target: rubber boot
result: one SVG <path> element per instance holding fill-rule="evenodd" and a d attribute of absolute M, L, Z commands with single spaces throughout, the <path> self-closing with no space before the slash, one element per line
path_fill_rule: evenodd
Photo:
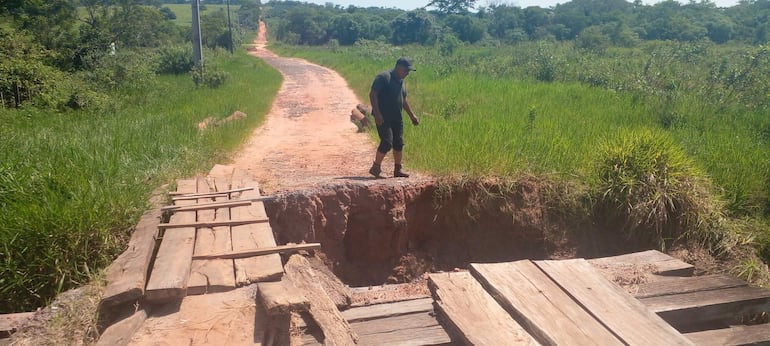
<path fill-rule="evenodd" d="M 375 162 L 370 169 L 369 172 L 371 174 L 376 178 L 384 178 L 380 175 L 381 173 L 381 165 Z"/>
<path fill-rule="evenodd" d="M 402 165 L 398 164 L 395 165 L 394 173 L 394 177 L 401 177 L 408 178 L 410 175 L 402 171 Z"/>

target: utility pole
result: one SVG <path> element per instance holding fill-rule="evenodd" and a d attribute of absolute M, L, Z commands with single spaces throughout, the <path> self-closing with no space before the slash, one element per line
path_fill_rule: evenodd
<path fill-rule="evenodd" d="M 193 50 L 195 62 L 196 67 L 202 68 L 203 59 L 202 52 L 202 41 L 200 25 L 200 16 L 199 12 L 200 4 L 200 0 L 191 0 L 192 12 L 192 26 L 193 34 L 192 32 Z"/>
<path fill-rule="evenodd" d="M 227 16 L 228 22 L 229 42 L 229 49 L 231 54 L 235 53 L 234 52 L 232 30 L 231 20 L 230 9 L 230 0 L 227 0 Z"/>

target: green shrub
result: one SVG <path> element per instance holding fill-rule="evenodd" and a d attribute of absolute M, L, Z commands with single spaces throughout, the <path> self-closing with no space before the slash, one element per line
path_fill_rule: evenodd
<path fill-rule="evenodd" d="M 109 55 L 105 56 L 99 60 L 96 67 L 87 73 L 88 80 L 102 87 L 114 91 L 120 89 L 132 89 L 136 90 L 148 88 L 155 83 L 157 61 L 156 57 L 146 51 L 138 52 L 133 52 L 128 50 L 124 50 L 116 55 Z"/>
<path fill-rule="evenodd" d="M 211 67 L 207 67 L 196 67 L 190 72 L 195 85 L 199 87 L 204 86 L 211 88 L 215 88 L 219 87 L 225 83 L 227 79 L 227 74 L 224 72 L 212 66 Z"/>
<path fill-rule="evenodd" d="M 630 238 L 651 242 L 661 246 L 667 241 L 681 236 L 687 226 L 696 226 L 712 209 L 708 204 L 709 196 L 705 187 L 706 182 L 690 158 L 665 134 L 649 130 L 625 131 L 617 137 L 607 140 L 601 144 L 594 162 L 595 168 L 594 176 L 597 180 L 594 187 L 595 204 L 594 211 L 595 218 L 606 227 L 619 228 Z"/>
<path fill-rule="evenodd" d="M 187 73 L 192 70 L 195 64 L 192 49 L 190 46 L 174 45 L 172 46 L 162 47 L 159 51 L 158 68 L 157 72 L 161 74 L 173 74 L 178 75 Z"/>

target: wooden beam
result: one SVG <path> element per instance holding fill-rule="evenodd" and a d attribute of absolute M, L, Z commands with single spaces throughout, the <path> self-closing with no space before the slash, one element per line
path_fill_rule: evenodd
<path fill-rule="evenodd" d="M 162 229 L 183 228 L 194 228 L 226 226 L 233 226 L 268 222 L 270 220 L 266 219 L 248 219 L 234 220 L 212 221 L 186 222 L 162 223 L 157 226 Z"/>
<path fill-rule="evenodd" d="M 483 264 L 470 264 L 471 272 L 476 278 L 504 309 L 523 325 L 525 329 L 544 345 L 623 345 L 621 341 L 586 311 L 529 259 L 515 262 Z"/>
<path fill-rule="evenodd" d="M 187 294 L 192 295 L 228 291 L 236 288 L 233 272 L 233 259 L 196 259 L 194 255 L 219 252 L 227 252 L 232 250 L 232 244 L 229 226 L 221 226 L 208 228 L 199 228 L 196 232 L 196 238 L 190 275 L 188 283 Z M 215 209 L 197 210 L 197 221 L 218 221 L 230 219 L 229 207 Z M 208 177 L 198 177 L 198 191 L 208 191 L 215 186 L 214 178 Z"/>
<path fill-rule="evenodd" d="M 610 268 L 618 266 L 639 265 L 653 265 L 657 269 L 653 272 L 658 275 L 671 276 L 692 276 L 694 272 L 694 266 L 656 250 L 646 251 L 616 256 L 591 259 L 587 261 L 594 266 L 601 266 Z"/>
<path fill-rule="evenodd" d="M 106 272 L 106 278 L 107 284 L 100 305 L 104 307 L 111 307 L 123 304 L 134 303 L 143 296 L 149 273 L 149 268 L 159 231 L 158 226 L 161 222 L 162 213 L 159 208 L 163 200 L 163 194 L 156 191 L 150 201 L 153 207 L 143 214 L 132 233 L 127 248 L 109 267 Z"/>
<path fill-rule="evenodd" d="M 342 314 L 349 323 L 353 323 L 396 316 L 423 312 L 427 313 L 433 311 L 433 298 L 424 298 L 393 303 L 379 304 L 353 308 L 343 311 Z"/>
<path fill-rule="evenodd" d="M 263 282 L 257 284 L 258 290 L 258 297 L 264 307 L 267 314 L 272 316 L 279 315 L 287 315 L 293 312 L 308 311 L 311 304 L 304 295 L 294 284 L 289 278 L 285 277 L 282 280 L 274 282 Z"/>
<path fill-rule="evenodd" d="M 238 258 L 234 259 L 236 285 L 247 285 L 254 282 L 272 281 L 280 279 L 284 273 L 283 265 L 279 254 L 274 254 L 245 258 Z M 269 223 L 260 223 L 236 226 L 231 226 L 231 233 L 234 251 L 240 251 L 274 247 L 277 245 L 274 235 Z M 231 218 L 268 218 L 263 203 L 255 201 L 250 205 L 231 208 Z M 257 182 L 252 178 L 248 172 L 242 169 L 235 169 L 232 180 L 232 187 L 258 186 Z M 261 197 L 257 189 L 242 192 L 240 198 L 254 200 Z"/>
<path fill-rule="evenodd" d="M 738 287 L 723 289 L 662 296 L 640 299 L 641 302 L 671 324 L 680 329 L 687 330 L 708 323 L 720 322 L 729 324 L 738 317 L 755 313 L 762 313 L 770 310 L 770 290 L 753 287 Z"/>
<path fill-rule="evenodd" d="M 739 287 L 747 286 L 746 282 L 725 274 L 710 275 L 691 277 L 672 277 L 662 280 L 640 284 L 631 287 L 631 292 L 637 299 L 654 297 L 667 295 L 688 293 L 702 291 Z"/>
<path fill-rule="evenodd" d="M 151 274 L 147 283 L 145 294 L 146 299 L 151 302 L 162 302 L 181 298 L 185 296 L 192 260 L 196 231 L 194 227 L 187 227 L 165 233 L 157 252 Z M 182 212 L 171 215 L 171 222 L 178 223 L 189 223 L 196 220 L 196 212 Z M 180 180 L 177 185 L 180 192 L 194 192 L 198 189 L 195 180 Z M 192 201 L 179 201 L 180 204 L 192 204 Z"/>
<path fill-rule="evenodd" d="M 461 339 L 465 345 L 498 345 L 503 339 L 507 344 L 526 345 L 538 345 L 537 341 L 495 301 L 473 277 L 469 272 L 454 272 L 446 273 L 429 274 L 429 285 L 434 296 L 436 307 L 445 319 L 454 335 Z"/>
<path fill-rule="evenodd" d="M 10 333 L 16 331 L 17 328 L 25 322 L 34 316 L 35 312 L 21 312 L 23 313 L 0 314 L 0 333 L 6 332 Z"/>
<path fill-rule="evenodd" d="M 360 336 L 359 344 L 364 345 L 436 345 L 451 344 L 451 338 L 447 333 L 439 324 L 436 318 L 425 312 L 390 317 L 351 324 L 351 328 Z M 509 344 L 513 343 L 509 340 L 505 340 Z M 501 339 L 499 344 L 505 343 Z"/>
<path fill-rule="evenodd" d="M 233 207 L 246 205 L 250 205 L 253 201 L 241 200 L 232 200 L 225 202 L 199 203 L 194 205 L 188 206 L 181 206 L 175 205 L 162 207 L 161 210 L 169 210 L 174 212 L 183 211 L 194 211 L 212 209 L 216 209 L 226 207 Z"/>
<path fill-rule="evenodd" d="M 197 260 L 210 259 L 228 259 L 247 258 L 251 257 L 275 254 L 284 253 L 296 252 L 304 250 L 317 250 L 321 249 L 321 243 L 310 243 L 308 244 L 293 244 L 247 250 L 235 251 L 225 253 L 201 255 L 194 255 L 193 259 Z"/>
<path fill-rule="evenodd" d="M 770 341 L 770 324 L 764 324 L 745 326 L 736 326 L 723 329 L 709 330 L 685 334 L 691 341 L 697 345 L 712 346 L 751 345 L 767 345 Z"/>
<path fill-rule="evenodd" d="M 253 187 L 242 187 L 244 188 L 239 188 L 221 191 L 211 191 L 202 193 L 188 194 L 169 192 L 169 195 L 178 196 L 171 199 L 174 201 L 181 200 L 196 199 L 205 198 L 220 197 L 224 197 L 230 194 L 240 192 L 246 191 L 255 189 Z"/>
<path fill-rule="evenodd" d="M 605 279 L 596 269 L 583 259 L 559 260 L 538 261 L 534 262 L 541 269 L 600 322 L 628 345 L 692 345 L 691 342 L 665 321 L 619 287 Z"/>

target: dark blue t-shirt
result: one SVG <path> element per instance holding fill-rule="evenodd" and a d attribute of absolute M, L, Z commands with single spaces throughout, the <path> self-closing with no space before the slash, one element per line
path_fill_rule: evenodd
<path fill-rule="evenodd" d="M 389 70 L 381 73 L 375 77 L 371 89 L 376 93 L 380 110 L 385 121 L 402 121 L 402 115 L 401 111 L 403 107 L 403 101 L 406 96 L 405 82 L 397 77 L 394 70 Z"/>

